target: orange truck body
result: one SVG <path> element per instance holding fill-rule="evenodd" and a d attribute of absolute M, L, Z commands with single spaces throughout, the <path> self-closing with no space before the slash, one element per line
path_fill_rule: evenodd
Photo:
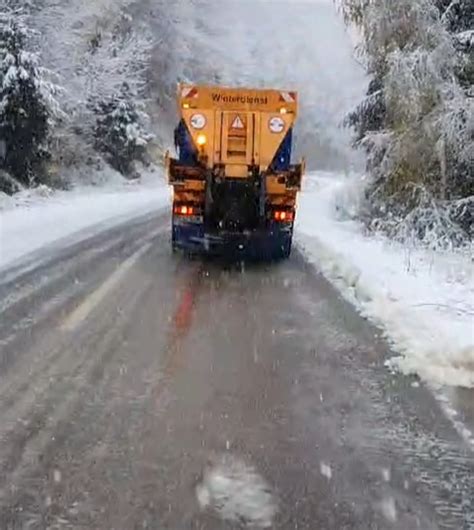
<path fill-rule="evenodd" d="M 223 196 L 217 187 L 234 189 L 235 201 L 243 201 L 239 193 L 252 187 L 258 192 L 260 222 L 252 221 L 247 228 L 239 228 L 240 234 L 265 230 L 265 220 L 268 227 L 275 218 L 275 212 L 286 212 L 293 224 L 296 208 L 296 202 L 304 170 L 304 162 L 294 165 L 290 165 L 287 152 L 291 150 L 291 135 L 297 117 L 298 97 L 296 92 L 267 89 L 233 88 L 179 84 L 177 98 L 181 135 L 185 134 L 186 148 L 194 153 L 190 163 L 166 154 L 166 165 L 169 182 L 174 190 L 174 213 L 178 212 L 180 204 L 186 206 L 193 212 L 192 208 L 204 218 L 209 211 L 208 202 L 211 189 L 215 191 L 214 202 Z M 276 159 L 281 151 L 281 159 L 288 159 L 283 165 Z M 215 226 L 212 235 L 216 236 L 218 231 Z M 227 195 L 225 200 L 233 202 Z"/>

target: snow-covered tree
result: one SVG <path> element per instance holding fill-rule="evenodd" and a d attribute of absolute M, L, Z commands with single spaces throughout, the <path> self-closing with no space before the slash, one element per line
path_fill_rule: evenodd
<path fill-rule="evenodd" d="M 460 54 L 461 60 L 456 73 L 459 79 L 461 85 L 466 90 L 471 92 L 471 97 L 474 97 L 474 91 L 471 90 L 474 85 L 474 2 L 471 0 L 435 0 L 435 3 L 440 11 L 443 23 L 445 27 L 452 36 L 456 50 Z"/>
<path fill-rule="evenodd" d="M 472 2 L 461 0 L 446 2 L 433 0 L 342 0 L 342 9 L 347 19 L 358 26 L 361 36 L 360 50 L 372 78 L 367 97 L 347 120 L 356 129 L 356 142 L 368 152 L 368 169 L 372 178 L 367 193 L 367 210 L 373 225 L 399 237 L 416 236 L 432 244 L 458 243 L 468 238 L 469 227 L 465 216 L 470 208 L 458 208 L 460 200 L 465 205 L 466 199 L 474 194 L 474 101 L 469 95 L 472 85 L 465 57 L 459 47 L 459 29 L 463 35 L 467 26 L 472 25 Z M 454 11 L 458 14 L 455 33 L 448 26 L 453 23 Z"/>
<path fill-rule="evenodd" d="M 7 172 L 22 184 L 30 185 L 45 178 L 44 161 L 49 157 L 48 146 L 48 137 L 55 120 L 61 115 L 60 110 L 55 98 L 59 90 L 57 86 L 48 80 L 48 72 L 40 66 L 39 55 L 28 51 L 30 32 L 23 22 L 21 14 L 16 11 L 0 14 L 0 168 Z M 9 192 L 13 191 L 10 180 L 4 187 Z"/>
<path fill-rule="evenodd" d="M 153 137 L 145 129 L 147 117 L 136 103 L 136 99 L 128 86 L 124 85 L 119 93 L 92 103 L 97 119 L 94 133 L 96 149 L 104 154 L 106 159 L 111 166 L 123 174 L 131 176 L 134 161 L 145 161 L 146 147 Z"/>
<path fill-rule="evenodd" d="M 148 88 L 148 72 L 154 39 L 150 31 L 146 2 L 138 3 L 128 0 L 100 0 L 85 3 L 81 0 L 41 0 L 30 13 L 30 21 L 41 34 L 38 41 L 44 51 L 47 66 L 59 73 L 66 90 L 61 104 L 68 110 L 71 117 L 66 126 L 57 131 L 57 141 L 54 155 L 58 163 L 80 170 L 81 165 L 87 164 L 97 168 L 103 167 L 95 149 L 96 111 L 106 102 L 113 101 L 125 81 L 137 105 L 145 113 L 150 95 Z"/>

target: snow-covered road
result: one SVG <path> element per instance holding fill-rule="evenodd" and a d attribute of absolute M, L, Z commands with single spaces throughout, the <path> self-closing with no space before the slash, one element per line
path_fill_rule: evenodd
<path fill-rule="evenodd" d="M 408 375 L 417 375 L 433 389 L 444 411 L 452 420 L 463 437 L 474 446 L 474 411 L 471 402 L 474 398 L 472 391 L 460 392 L 459 387 L 472 388 L 474 384 L 474 283 L 473 264 L 468 253 L 434 253 L 414 248 L 407 249 L 380 238 L 367 235 L 359 224 L 351 219 L 352 209 L 356 208 L 360 177 L 345 178 L 339 174 L 315 173 L 306 177 L 297 218 L 297 242 L 308 260 L 318 268 L 362 314 L 376 324 L 392 345 L 393 351 L 386 361 L 388 369 L 396 369 Z M 88 238 L 122 222 L 155 212 L 169 203 L 170 191 L 159 173 L 144 184 L 124 184 L 102 189 L 84 188 L 70 192 L 53 192 L 43 189 L 23 193 L 3 202 L 0 212 L 0 269 L 16 273 L 33 268 L 60 249 Z"/>
<path fill-rule="evenodd" d="M 169 212 L 150 213 L 71 244 L 47 248 L 46 259 L 11 279 L 0 277 L 0 528 L 117 528 L 205 528 L 209 530 L 243 528 L 356 530 L 469 529 L 474 523 L 474 453 L 440 411 L 439 405 L 424 385 L 413 387 L 406 375 L 390 373 L 383 365 L 390 348 L 371 323 L 361 317 L 296 250 L 289 262 L 232 268 L 171 253 L 169 246 Z"/>
<path fill-rule="evenodd" d="M 297 240 L 305 255 L 361 313 L 379 327 L 392 346 L 393 352 L 386 362 L 387 368 L 420 377 L 433 391 L 446 415 L 450 418 L 458 431 L 469 444 L 474 447 L 474 265 L 471 251 L 455 252 L 436 252 L 418 248 L 408 248 L 373 235 L 368 235 L 361 224 L 352 219 L 358 203 L 358 194 L 363 184 L 361 177 L 324 173 L 315 173 L 307 176 L 298 214 Z"/>
<path fill-rule="evenodd" d="M 474 387 L 474 264 L 471 251 L 442 253 L 399 245 L 381 237 L 369 236 L 358 222 L 350 218 L 357 205 L 357 191 L 361 182 L 360 177 L 345 178 L 339 175 L 314 173 L 307 176 L 300 204 L 298 227 L 299 241 L 307 255 L 362 313 L 381 327 L 399 355 L 390 361 L 390 365 L 408 374 L 417 374 L 425 380 L 437 384 L 470 387 Z"/>
<path fill-rule="evenodd" d="M 83 239 L 120 222 L 137 217 L 164 207 L 170 202 L 171 193 L 161 173 L 156 172 L 152 178 L 148 177 L 147 184 L 134 183 L 110 186 L 102 188 L 90 187 L 79 188 L 71 192 L 54 192 L 48 188 L 41 187 L 35 190 L 27 190 L 10 198 L 4 197 L 0 204 L 0 270 L 24 260 L 30 254 L 41 250 L 54 243 L 59 246 Z"/>

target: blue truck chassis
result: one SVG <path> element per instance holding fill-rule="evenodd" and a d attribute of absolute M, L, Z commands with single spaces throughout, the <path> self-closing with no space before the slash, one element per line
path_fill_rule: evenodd
<path fill-rule="evenodd" d="M 201 218 L 196 219 L 184 218 L 173 216 L 172 229 L 172 246 L 174 250 L 181 250 L 191 254 L 201 254 L 235 260 L 276 260 L 288 258 L 291 252 L 293 229 L 293 223 L 284 223 L 270 222 L 267 227 L 245 232 L 239 232 L 219 231 L 215 233 L 208 232 Z"/>

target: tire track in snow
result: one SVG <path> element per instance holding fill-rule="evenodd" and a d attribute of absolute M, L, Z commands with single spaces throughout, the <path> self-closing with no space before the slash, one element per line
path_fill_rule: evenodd
<path fill-rule="evenodd" d="M 22 401 L 24 396 L 28 394 L 28 389 L 34 384 L 36 388 L 41 388 L 43 384 L 49 382 L 46 374 L 54 372 L 61 364 L 62 359 L 67 359 L 70 338 L 64 337 L 57 343 L 57 325 L 62 317 L 63 310 L 72 304 L 81 295 L 87 296 L 87 294 L 98 279 L 93 276 L 81 285 L 82 289 L 78 292 L 76 285 L 61 293 L 57 297 L 45 302 L 41 314 L 41 318 L 34 320 L 27 319 L 25 329 L 31 329 L 25 337 L 19 336 L 19 340 L 31 340 L 31 335 L 38 334 L 39 345 L 36 342 L 36 352 L 27 374 L 23 372 L 16 373 L 14 364 L 20 360 L 15 358 L 18 353 L 19 344 L 16 340 L 17 335 L 12 336 L 8 349 L 3 343 L 2 354 L 2 361 L 8 368 L 8 361 L 13 362 L 12 373 L 8 372 L 8 378 L 2 381 L 2 390 L 0 398 L 0 412 L 3 416 L 14 404 Z M 127 253 L 144 245 L 149 248 L 154 240 L 162 234 L 163 228 L 134 241 L 131 248 L 127 249 Z M 43 324 L 50 322 L 45 332 Z M 109 262 L 103 265 L 109 270 Z M 3 370 L 4 378 L 7 372 Z M 73 310 L 72 306 L 69 311 Z"/>
<path fill-rule="evenodd" d="M 103 312 L 101 324 L 102 333 L 92 333 L 86 340 L 82 340 L 78 346 L 64 350 L 64 344 L 57 349 L 63 356 L 61 361 L 56 360 L 52 367 L 53 372 L 44 377 L 38 389 L 37 384 L 18 401 L 8 414 L 3 414 L 4 421 L 1 427 L 2 448 L 0 454 L 0 505 L 8 506 L 11 485 L 19 482 L 24 473 L 28 472 L 29 466 L 34 467 L 39 455 L 46 454 L 48 445 L 57 442 L 56 436 L 51 437 L 51 433 L 60 432 L 58 425 L 71 417 L 76 406 L 81 406 L 81 398 L 83 391 L 96 385 L 103 375 L 103 367 L 110 362 L 118 350 L 118 332 L 128 320 L 129 316 L 149 287 L 146 282 L 128 296 L 126 301 L 127 309 L 123 308 L 120 314 Z M 35 378 L 35 384 L 42 380 Z"/>
<path fill-rule="evenodd" d="M 81 269 L 86 262 L 92 263 L 100 261 L 105 256 L 129 242 L 134 242 L 144 236 L 146 232 L 155 230 L 157 226 L 163 226 L 164 222 L 159 222 L 159 218 L 154 218 L 149 221 L 145 220 L 140 223 L 135 222 L 131 226 L 125 225 L 71 245 L 58 251 L 54 246 L 49 247 L 53 253 L 52 257 L 38 262 L 30 266 L 25 270 L 8 270 L 4 273 L 4 277 L 0 283 L 0 313 L 4 312 L 42 290 L 48 287 L 52 287 L 59 282 L 68 274 L 73 274 Z"/>

